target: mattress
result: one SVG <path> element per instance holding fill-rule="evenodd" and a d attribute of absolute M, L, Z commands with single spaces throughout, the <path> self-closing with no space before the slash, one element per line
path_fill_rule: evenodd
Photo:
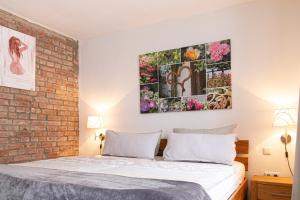
<path fill-rule="evenodd" d="M 163 161 L 158 159 L 154 160 L 105 156 L 79 156 L 77 157 L 68 157 L 48 160 L 44 160 L 18 164 L 14 164 L 21 166 L 35 167 L 73 171 L 93 173 L 100 173 L 118 175 L 139 178 L 147 178 L 171 180 L 192 182 L 200 184 L 204 188 L 211 198 L 213 200 L 225 200 L 229 198 L 242 181 L 245 175 L 245 169 L 243 164 L 235 161 L 233 165 L 231 166 L 219 164 L 205 163 Z"/>

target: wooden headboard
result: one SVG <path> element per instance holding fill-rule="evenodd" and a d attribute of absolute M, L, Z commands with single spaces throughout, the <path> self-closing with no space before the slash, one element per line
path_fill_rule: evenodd
<path fill-rule="evenodd" d="M 235 159 L 235 160 L 244 164 L 245 166 L 246 171 L 248 171 L 248 162 L 249 144 L 249 140 L 240 140 L 236 142 L 236 149 L 237 155 Z M 158 154 L 158 156 L 162 156 L 163 154 L 163 152 L 167 144 L 167 139 L 161 139 Z"/>

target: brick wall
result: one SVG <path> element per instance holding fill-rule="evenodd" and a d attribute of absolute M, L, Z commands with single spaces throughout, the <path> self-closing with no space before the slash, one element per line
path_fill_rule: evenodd
<path fill-rule="evenodd" d="M 36 91 L 31 91 L 5 87 L 0 87 L 0 163 L 8 163 L 23 162 L 42 159 L 54 158 L 64 156 L 78 155 L 79 141 L 78 92 L 78 42 L 72 39 L 46 29 L 38 25 L 29 22 L 0 9 L 0 25 L 7 27 L 32 36 L 36 38 Z"/>

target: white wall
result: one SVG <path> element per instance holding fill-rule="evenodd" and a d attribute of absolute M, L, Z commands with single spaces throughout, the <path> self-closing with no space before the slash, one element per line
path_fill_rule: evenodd
<path fill-rule="evenodd" d="M 108 108 L 105 113 L 105 127 L 112 129 L 130 131 L 166 130 L 175 127 L 215 127 L 235 123 L 239 125 L 237 132 L 240 138 L 250 140 L 250 174 L 260 174 L 267 170 L 279 171 L 283 176 L 290 176 L 284 155 L 284 148 L 280 141 L 279 137 L 283 130 L 272 128 L 273 109 L 276 103 L 290 104 L 297 101 L 300 78 L 300 16 L 298 0 L 260 0 L 254 2 L 180 20 L 165 22 L 138 29 L 121 32 L 80 42 L 80 154 L 96 154 L 98 148 L 93 131 L 86 129 L 87 115 L 96 114 L 98 110 L 104 107 Z M 219 40 L 230 38 L 232 45 L 233 110 L 151 114 L 140 115 L 139 106 L 138 55 L 148 52 L 169 49 Z M 272 146 L 272 156 L 261 155 L 263 146 Z M 293 167 L 295 139 L 290 146 Z"/>

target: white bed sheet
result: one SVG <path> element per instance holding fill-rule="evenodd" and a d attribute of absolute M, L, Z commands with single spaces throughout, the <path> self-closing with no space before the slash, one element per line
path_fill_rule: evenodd
<path fill-rule="evenodd" d="M 120 175 L 129 177 L 148 178 L 174 180 L 185 181 L 197 183 L 203 186 L 212 199 L 213 200 L 224 200 L 228 199 L 242 181 L 245 175 L 245 168 L 243 164 L 238 162 L 234 162 L 233 166 L 205 163 L 179 162 L 141 159 L 106 156 L 80 156 L 76 157 L 68 157 L 48 160 L 44 160 L 18 164 L 15 165 L 23 166 L 38 167 L 54 169 L 58 169 L 72 171 L 76 171 L 92 173 L 100 173 Z"/>

